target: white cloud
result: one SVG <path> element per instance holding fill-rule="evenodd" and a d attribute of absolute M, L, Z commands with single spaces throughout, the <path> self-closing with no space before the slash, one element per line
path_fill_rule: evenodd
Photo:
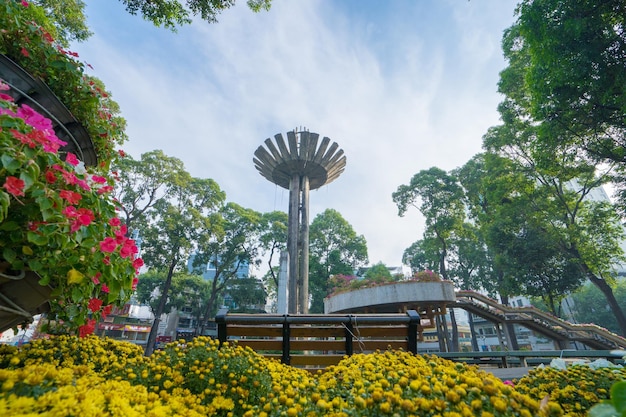
<path fill-rule="evenodd" d="M 415 209 L 400 219 L 390 194 L 420 170 L 435 166 L 448 170 L 461 165 L 480 149 L 482 134 L 498 121 L 496 83 L 503 64 L 499 47 L 502 30 L 513 22 L 514 1 L 498 1 L 396 2 L 354 1 L 336 2 L 276 0 L 268 13 L 254 14 L 240 5 L 224 13 L 216 26 L 197 22 L 175 34 L 153 27 L 107 4 L 89 5 L 96 37 L 77 48 L 120 103 L 131 140 L 124 148 L 134 156 L 153 149 L 162 149 L 169 155 L 179 157 L 194 176 L 214 178 L 232 201 L 259 211 L 287 210 L 288 192 L 273 185 L 258 174 L 252 163 L 253 152 L 268 137 L 302 126 L 336 141 L 347 154 L 346 171 L 336 181 L 310 194 L 312 216 L 330 207 L 337 210 L 367 239 L 371 261 L 399 265 L 403 250 L 421 236 L 423 220 Z"/>

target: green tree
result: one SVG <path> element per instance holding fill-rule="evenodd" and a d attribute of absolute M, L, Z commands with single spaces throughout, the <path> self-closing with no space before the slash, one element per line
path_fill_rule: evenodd
<path fill-rule="evenodd" d="M 56 39 L 65 47 L 69 46 L 69 41 L 83 41 L 89 38 L 92 34 L 86 23 L 86 17 L 84 13 L 85 3 L 81 0 L 34 0 L 34 3 L 40 6 L 46 11 L 46 15 L 53 21 L 56 29 Z"/>
<path fill-rule="evenodd" d="M 161 290 L 166 279 L 166 273 L 162 271 L 158 271 L 154 269 L 141 274 L 136 289 L 135 296 L 140 303 L 149 307 L 153 315 L 154 315 L 158 308 Z M 163 313 L 169 313 L 171 310 L 171 304 L 166 302 L 163 308 Z"/>
<path fill-rule="evenodd" d="M 136 225 L 141 225 L 150 219 L 151 211 L 160 201 L 168 198 L 170 192 L 175 186 L 186 178 L 186 173 L 183 162 L 177 158 L 167 156 L 159 149 L 142 154 L 140 160 L 135 160 L 130 155 L 117 159 L 111 169 L 118 175 L 115 190 L 115 196 L 118 201 L 129 232 L 133 230 Z"/>
<path fill-rule="evenodd" d="M 267 293 L 261 281 L 255 278 L 241 278 L 237 279 L 231 280 L 225 289 L 225 292 L 232 301 L 231 312 L 250 313 L 264 312 L 261 306 L 264 306 L 267 300 Z"/>
<path fill-rule="evenodd" d="M 519 17 L 514 43 L 516 49 L 522 47 L 529 56 L 524 76 L 530 101 L 529 111 L 534 120 L 539 122 L 545 140 L 559 140 L 549 145 L 559 147 L 572 145 L 598 159 L 626 163 L 626 127 L 626 39 L 626 5 L 623 0 L 605 0 L 600 2 L 587 0 L 524 0 L 519 7 Z M 564 129 L 568 135 L 560 134 Z"/>
<path fill-rule="evenodd" d="M 390 282 L 394 280 L 394 278 L 385 264 L 380 262 L 373 265 L 365 271 L 364 279 L 369 281 L 378 280 L 376 281 Z"/>
<path fill-rule="evenodd" d="M 367 264 L 367 244 L 363 235 L 357 235 L 352 226 L 343 218 L 339 212 L 333 209 L 328 209 L 316 216 L 311 224 L 309 232 L 310 248 L 309 277 L 310 281 L 309 286 L 310 293 L 312 297 L 309 312 L 314 313 L 324 313 L 323 299 L 327 296 L 330 289 L 328 283 L 330 276 L 335 274 L 352 275 L 356 269 Z"/>
<path fill-rule="evenodd" d="M 411 269 L 412 273 L 414 273 L 425 270 L 436 270 L 438 269 L 440 257 L 436 249 L 437 243 L 435 239 L 429 238 L 425 238 L 416 241 L 404 250 L 402 260 L 403 264 L 408 265 Z"/>
<path fill-rule="evenodd" d="M 583 286 L 577 291 L 571 294 L 571 298 L 573 301 L 573 317 L 577 323 L 593 323 L 616 333 L 620 333 L 620 328 L 616 320 L 615 316 L 606 302 L 603 293 L 594 285 L 589 283 Z M 622 309 L 626 309 L 626 280 L 622 278 L 616 281 L 613 291 Z"/>
<path fill-rule="evenodd" d="M 194 268 L 210 265 L 214 272 L 210 285 L 209 297 L 204 310 L 200 334 L 204 334 L 206 322 L 214 315 L 218 298 L 232 281 L 238 278 L 238 274 L 242 265 L 254 266 L 258 264 L 261 244 L 260 237 L 263 230 L 261 218 L 261 214 L 253 210 L 242 207 L 230 201 L 210 218 L 210 225 L 197 240 L 198 246 L 193 263 Z"/>
<path fill-rule="evenodd" d="M 145 0 L 121 0 L 124 4 L 128 12 L 134 15 L 139 13 L 145 19 L 157 26 L 162 26 L 170 29 L 174 29 L 178 26 L 191 23 L 193 16 L 197 16 L 210 23 L 216 23 L 218 15 L 223 11 L 231 7 L 235 4 L 235 0 L 186 0 L 184 3 L 177 0 L 161 0 L 157 1 Z M 269 10 L 271 4 L 271 0 L 248 0 L 247 3 L 251 10 L 257 12 L 263 10 Z"/>
<path fill-rule="evenodd" d="M 268 273 L 271 280 L 273 288 L 278 288 L 278 278 L 277 273 L 278 269 L 274 263 L 277 254 L 286 249 L 287 236 L 288 230 L 288 213 L 277 211 L 267 213 L 264 213 L 261 218 L 261 224 L 262 230 L 260 238 L 261 248 L 265 253 L 269 255 L 267 259 Z"/>
<path fill-rule="evenodd" d="M 148 267 L 167 271 L 166 280 L 161 290 L 161 299 L 156 311 L 154 321 L 146 347 L 146 355 L 150 355 L 154 347 L 159 322 L 167 301 L 173 275 L 185 267 L 185 261 L 197 248 L 198 242 L 212 230 L 211 216 L 220 208 L 225 196 L 213 180 L 193 178 L 189 174 L 179 173 L 178 182 L 172 186 L 167 199 L 161 199 L 154 207 L 154 215 L 151 220 L 142 230 L 143 241 L 142 246 L 144 261 Z"/>
<path fill-rule="evenodd" d="M 449 279 L 447 266 L 449 253 L 455 232 L 461 227 L 465 217 L 463 202 L 463 191 L 454 176 L 436 167 L 426 170 L 422 170 L 413 176 L 409 185 L 402 185 L 392 194 L 393 200 L 398 205 L 398 214 L 403 217 L 409 206 L 414 206 L 424 215 L 426 222 L 423 240 L 430 244 L 422 247 L 432 250 L 427 256 L 433 259 L 436 253 L 438 258 L 437 269 L 442 279 Z M 450 308 L 450 314 L 453 332 L 451 351 L 458 351 L 458 333 L 454 311 Z"/>
<path fill-rule="evenodd" d="M 548 228 L 547 233 L 558 242 L 565 259 L 571 259 L 577 262 L 583 274 L 603 292 L 620 325 L 622 334 L 626 334 L 626 317 L 617 302 L 611 288 L 615 263 L 620 262 L 623 255 L 618 243 L 623 238 L 624 232 L 614 209 L 608 202 L 594 202 L 587 197 L 593 190 L 607 183 L 610 178 L 604 166 L 597 164 L 573 137 L 576 133 L 563 129 L 559 122 L 549 119 L 533 120 L 532 91 L 526 81 L 528 76 L 526 70 L 532 59 L 527 47 L 519 38 L 519 27 L 514 26 L 505 32 L 503 47 L 509 65 L 502 73 L 498 90 L 506 96 L 499 109 L 504 124 L 490 129 L 484 138 L 484 145 L 487 150 L 509 160 L 516 172 L 520 172 L 529 180 L 530 187 L 516 192 L 527 199 L 527 207 L 545 219 L 543 225 Z"/>

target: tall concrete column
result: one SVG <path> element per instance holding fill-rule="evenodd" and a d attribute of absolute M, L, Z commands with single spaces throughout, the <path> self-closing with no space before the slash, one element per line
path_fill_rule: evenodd
<path fill-rule="evenodd" d="M 288 235 L 287 248 L 289 253 L 288 288 L 288 313 L 308 313 L 309 283 L 309 192 L 333 181 L 345 170 L 346 157 L 336 143 L 332 143 L 328 137 L 324 137 L 318 147 L 319 134 L 301 130 L 287 132 L 287 143 L 281 134 L 274 135 L 275 143 L 269 138 L 265 140 L 265 147 L 261 146 L 255 151 L 253 161 L 260 174 L 270 181 L 290 191 Z"/>

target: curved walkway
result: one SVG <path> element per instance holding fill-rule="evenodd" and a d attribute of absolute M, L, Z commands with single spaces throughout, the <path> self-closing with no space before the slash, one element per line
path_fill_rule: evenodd
<path fill-rule="evenodd" d="M 607 350 L 614 349 L 626 349 L 626 339 L 603 328 L 594 324 L 573 324 L 542 311 L 532 306 L 528 307 L 511 307 L 503 305 L 485 295 L 472 291 L 456 291 L 456 301 L 448 306 L 461 308 L 472 314 L 479 316 L 493 322 L 503 324 L 513 323 L 521 325 L 557 341 L 574 341 L 583 343 L 593 349 Z"/>

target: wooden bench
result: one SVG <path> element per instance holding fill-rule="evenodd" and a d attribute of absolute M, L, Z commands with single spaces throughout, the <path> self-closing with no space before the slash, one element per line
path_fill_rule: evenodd
<path fill-rule="evenodd" d="M 396 349 L 417 353 L 417 341 L 421 340 L 422 330 L 419 313 L 411 309 L 404 314 L 353 314 L 349 315 L 327 314 L 282 315 L 274 314 L 244 314 L 230 313 L 225 309 L 221 309 L 216 316 L 217 331 L 220 344 L 236 340 L 239 345 L 248 346 L 262 355 L 280 360 L 282 363 L 311 370 L 321 369 L 336 364 L 347 355 L 358 353 L 369 353 L 377 350 Z"/>

